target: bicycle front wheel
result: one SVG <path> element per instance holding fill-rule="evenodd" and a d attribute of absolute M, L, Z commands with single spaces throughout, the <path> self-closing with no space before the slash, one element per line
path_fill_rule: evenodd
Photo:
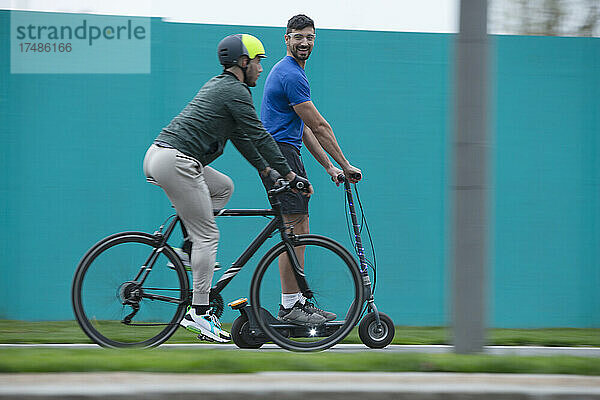
<path fill-rule="evenodd" d="M 176 253 L 167 244 L 160 249 L 154 236 L 141 232 L 124 232 L 107 237 L 91 248 L 81 261 L 75 274 L 72 289 L 72 299 L 75 316 L 83 331 L 96 343 L 105 347 L 116 348 L 139 347 L 153 347 L 165 342 L 176 330 L 189 302 L 189 283 L 186 271 Z"/>
<path fill-rule="evenodd" d="M 283 348 L 294 351 L 317 351 L 327 349 L 342 340 L 355 326 L 360 315 L 364 297 L 361 273 L 355 260 L 347 250 L 334 240 L 318 235 L 298 235 L 293 241 L 294 248 L 304 252 L 304 271 L 305 279 L 314 296 L 308 301 L 318 308 L 334 314 L 327 321 L 317 325 L 305 324 L 278 319 L 281 299 L 279 259 L 287 256 L 283 242 L 270 249 L 259 263 L 252 279 L 250 297 L 253 312 L 261 330 L 275 343 Z"/>

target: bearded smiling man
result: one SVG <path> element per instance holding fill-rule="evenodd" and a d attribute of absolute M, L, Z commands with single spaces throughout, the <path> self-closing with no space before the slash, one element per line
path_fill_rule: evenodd
<path fill-rule="evenodd" d="M 300 13 L 289 20 L 284 38 L 288 54 L 274 66 L 266 79 L 261 110 L 261 119 L 265 128 L 274 138 L 292 170 L 298 175 L 306 178 L 306 173 L 301 157 L 300 151 L 303 144 L 338 185 L 338 176 L 343 173 L 352 184 L 361 179 L 361 171 L 348 162 L 338 144 L 330 124 L 321 115 L 311 100 L 310 87 L 304 69 L 314 46 L 316 38 L 314 20 Z M 282 288 L 282 299 L 278 318 L 287 322 L 304 325 L 316 325 L 338 318 L 335 314 L 320 309 L 303 297 L 294 277 L 288 257 L 284 254 L 279 259 Z M 294 234 L 309 234 L 308 202 L 310 198 L 299 193 L 287 193 L 280 198 L 286 225 L 293 225 Z M 304 248 L 297 248 L 296 253 L 299 261 L 304 267 Z M 341 169 L 333 165 L 327 154 L 331 155 Z M 270 185 L 265 181 L 265 187 Z"/>

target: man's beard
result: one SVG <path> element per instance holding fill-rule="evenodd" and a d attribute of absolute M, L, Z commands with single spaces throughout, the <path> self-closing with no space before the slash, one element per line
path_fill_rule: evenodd
<path fill-rule="evenodd" d="M 291 48 L 292 55 L 297 59 L 300 60 L 307 60 L 309 57 L 311 53 L 311 50 L 309 46 L 305 51 L 306 51 L 306 55 L 302 55 L 302 56 L 298 54 L 298 47 L 294 47 L 296 48 Z"/>
<path fill-rule="evenodd" d="M 245 76 L 244 82 L 247 86 L 251 87 L 255 87 L 258 78 L 254 79 L 254 81 L 249 81 L 251 80 L 247 77 L 249 76 Z"/>

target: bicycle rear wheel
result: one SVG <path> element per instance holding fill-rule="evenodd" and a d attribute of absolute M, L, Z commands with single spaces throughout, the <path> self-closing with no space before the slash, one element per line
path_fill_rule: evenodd
<path fill-rule="evenodd" d="M 167 245 L 160 249 L 154 236 L 141 232 L 124 232 L 107 237 L 99 242 L 87 252 L 79 264 L 74 277 L 72 289 L 72 299 L 75 316 L 83 331 L 96 343 L 105 347 L 117 348 L 138 347 L 153 347 L 165 342 L 176 330 L 189 302 L 189 283 L 186 271 L 176 253 Z"/>
<path fill-rule="evenodd" d="M 305 247 L 304 275 L 307 283 L 314 296 L 310 301 L 319 308 L 336 314 L 336 319 L 317 326 L 308 326 L 287 323 L 276 320 L 281 299 L 281 288 L 278 262 L 279 256 L 286 257 L 284 244 L 280 243 L 268 251 L 259 263 L 252 279 L 250 297 L 252 309 L 262 331 L 275 343 L 283 348 L 294 351 L 315 351 L 327 349 L 342 340 L 356 324 L 360 314 L 364 296 L 361 273 L 355 260 L 347 250 L 334 240 L 319 235 L 300 235 L 294 239 L 294 248 Z"/>

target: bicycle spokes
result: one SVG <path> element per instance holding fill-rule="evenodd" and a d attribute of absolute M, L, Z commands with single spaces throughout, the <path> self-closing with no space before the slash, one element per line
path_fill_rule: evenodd
<path fill-rule="evenodd" d="M 189 289 L 185 272 L 172 269 L 168 266 L 169 262 L 173 263 L 165 253 L 156 251 L 151 242 L 136 242 L 126 237 L 120 244 L 117 239 L 84 262 L 85 270 L 79 290 L 79 301 L 81 310 L 85 315 L 84 322 L 88 324 L 88 329 L 100 337 L 100 341 L 106 340 L 109 344 L 116 343 L 115 347 L 128 344 L 145 343 L 163 334 L 166 329 L 175 330 L 179 317 L 189 298 Z M 148 268 L 148 260 L 152 261 L 152 267 Z"/>
<path fill-rule="evenodd" d="M 317 236 L 315 239 L 300 239 L 294 243 L 294 247 L 304 247 L 304 267 L 303 271 L 307 285 L 313 296 L 302 309 L 290 314 L 279 308 L 282 301 L 280 277 L 279 258 L 285 251 L 283 247 L 267 255 L 260 263 L 256 273 L 251 292 L 252 307 L 260 307 L 261 319 L 276 343 L 291 350 L 312 350 L 326 348 L 345 336 L 355 324 L 362 299 L 362 290 L 360 273 L 351 255 L 340 246 Z M 324 312 L 322 318 L 308 317 L 304 314 Z"/>

